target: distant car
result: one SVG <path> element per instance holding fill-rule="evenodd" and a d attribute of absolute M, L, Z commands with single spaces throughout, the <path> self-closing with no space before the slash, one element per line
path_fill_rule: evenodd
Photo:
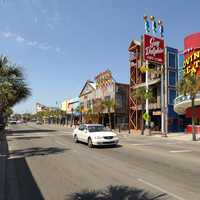
<path fill-rule="evenodd" d="M 74 142 L 78 143 L 80 141 L 88 144 L 88 147 L 92 148 L 94 146 L 114 145 L 117 145 L 119 141 L 118 135 L 109 130 L 106 130 L 104 126 L 100 124 L 81 124 L 80 126 L 73 131 L 73 134 Z"/>
<path fill-rule="evenodd" d="M 17 124 L 17 121 L 16 120 L 13 120 L 9 121 L 9 124 Z"/>
<path fill-rule="evenodd" d="M 37 126 L 38 125 L 42 125 L 42 122 L 40 121 L 36 121 Z"/>
<path fill-rule="evenodd" d="M 21 120 L 17 120 L 16 123 L 18 124 L 22 124 L 24 122 Z"/>

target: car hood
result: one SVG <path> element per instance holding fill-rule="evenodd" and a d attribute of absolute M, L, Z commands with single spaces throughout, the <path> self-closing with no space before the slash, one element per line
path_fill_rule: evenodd
<path fill-rule="evenodd" d="M 96 136 L 104 136 L 102 137 L 109 136 L 116 136 L 118 135 L 110 131 L 103 131 L 101 132 L 90 132 L 91 136 L 95 137 Z"/>

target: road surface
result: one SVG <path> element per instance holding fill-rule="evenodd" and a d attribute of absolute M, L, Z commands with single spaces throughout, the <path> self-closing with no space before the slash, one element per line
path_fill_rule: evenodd
<path fill-rule="evenodd" d="M 68 128 L 59 128 L 41 125 L 28 124 L 24 125 L 13 125 L 10 129 L 11 131 L 7 137 L 10 153 L 7 166 L 7 195 L 9 200 L 44 199 L 52 200 L 75 199 L 89 199 L 94 199 L 98 192 L 108 191 L 101 194 L 107 199 L 116 199 L 123 200 L 128 196 L 135 195 L 136 199 L 141 199 L 142 195 L 150 196 L 145 199 L 174 200 L 200 200 L 200 143 L 190 142 L 173 141 L 162 138 L 156 138 L 148 136 L 134 136 L 120 135 L 120 145 L 115 148 L 96 148 L 90 149 L 84 144 L 75 144 L 72 139 L 72 129 Z M 110 195 L 112 198 L 106 198 Z"/>

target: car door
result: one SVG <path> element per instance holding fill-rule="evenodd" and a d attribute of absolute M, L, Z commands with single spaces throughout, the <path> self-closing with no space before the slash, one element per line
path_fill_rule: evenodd
<path fill-rule="evenodd" d="M 82 136 L 83 142 L 87 142 L 88 134 L 88 130 L 87 126 L 84 126 L 84 130 L 82 132 Z"/>
<path fill-rule="evenodd" d="M 84 126 L 85 125 L 81 124 L 78 129 L 77 132 L 77 134 L 78 140 L 83 141 L 83 138 Z"/>

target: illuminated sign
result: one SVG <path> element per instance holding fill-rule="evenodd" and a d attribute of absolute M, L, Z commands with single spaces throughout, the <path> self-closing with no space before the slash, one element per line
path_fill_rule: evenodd
<path fill-rule="evenodd" d="M 144 34 L 144 48 L 143 52 L 144 56 L 144 60 L 152 62 L 155 62 L 160 64 L 164 64 L 164 40 L 150 35 Z"/>
<path fill-rule="evenodd" d="M 97 89 L 106 87 L 112 84 L 113 82 L 112 74 L 110 70 L 107 70 L 99 74 L 95 77 L 96 85 L 96 87 Z"/>
<path fill-rule="evenodd" d="M 197 70 L 200 66 L 200 51 L 197 51 L 195 52 L 186 58 L 184 61 L 183 67 L 184 73 L 185 76 L 189 74 L 196 74 Z"/>

